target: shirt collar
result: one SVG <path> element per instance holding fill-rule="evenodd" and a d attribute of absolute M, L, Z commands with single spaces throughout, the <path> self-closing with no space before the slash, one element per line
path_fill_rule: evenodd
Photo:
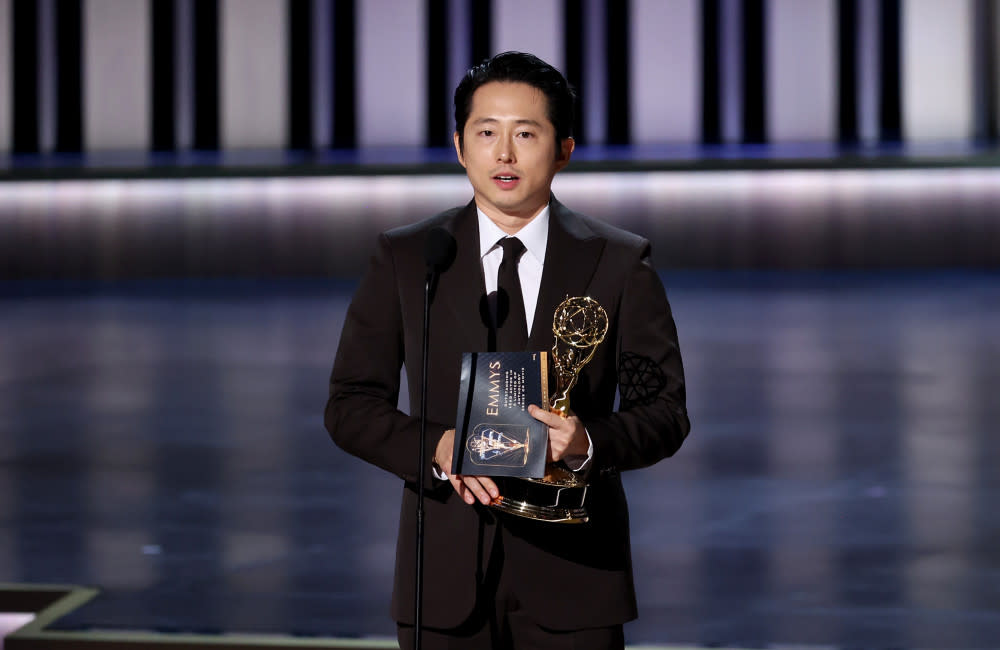
<path fill-rule="evenodd" d="M 550 208 L 547 204 L 531 221 L 515 234 L 524 245 L 528 253 L 532 255 L 539 264 L 543 264 L 547 243 Z M 479 227 L 480 255 L 481 259 L 492 250 L 500 239 L 509 235 L 502 230 L 477 206 L 477 212 Z"/>

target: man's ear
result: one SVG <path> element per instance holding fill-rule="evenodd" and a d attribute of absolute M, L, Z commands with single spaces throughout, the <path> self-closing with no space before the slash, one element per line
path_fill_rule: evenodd
<path fill-rule="evenodd" d="M 575 140 L 571 137 L 567 137 L 561 141 L 556 163 L 557 171 L 562 169 L 570 162 L 571 155 L 575 148 Z"/>
<path fill-rule="evenodd" d="M 459 133 L 456 130 L 453 135 L 454 144 L 457 156 L 458 162 L 464 167 L 466 166 L 464 161 L 464 157 L 462 149 L 462 144 Z"/>

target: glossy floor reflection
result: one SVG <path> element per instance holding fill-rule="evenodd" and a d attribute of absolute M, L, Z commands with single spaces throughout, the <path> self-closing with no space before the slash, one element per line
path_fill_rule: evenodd
<path fill-rule="evenodd" d="M 627 476 L 640 619 L 625 628 L 630 643 L 803 644 L 886 648 L 982 648 L 1000 645 L 1000 341 L 1000 274 L 756 274 L 674 272 L 665 277 L 681 336 L 694 431 L 676 458 Z M 327 379 L 351 286 L 345 282 L 139 283 L 114 287 L 0 284 L 0 581 L 84 584 L 102 587 L 103 595 L 59 623 L 58 627 L 290 633 L 331 636 L 394 636 L 388 608 L 399 487 L 396 480 L 342 453 L 329 441 L 321 422 Z"/>

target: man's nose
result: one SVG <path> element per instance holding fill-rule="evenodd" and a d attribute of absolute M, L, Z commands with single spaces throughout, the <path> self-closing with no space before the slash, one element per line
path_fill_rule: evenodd
<path fill-rule="evenodd" d="M 499 144 L 497 154 L 497 158 L 498 162 L 506 163 L 510 163 L 514 161 L 513 148 L 508 140 L 502 139 Z"/>

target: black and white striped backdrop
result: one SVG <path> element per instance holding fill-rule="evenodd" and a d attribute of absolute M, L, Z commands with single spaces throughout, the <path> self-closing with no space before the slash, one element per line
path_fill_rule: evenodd
<path fill-rule="evenodd" d="M 0 154 L 107 151 L 360 148 L 386 146 L 448 146 L 452 130 L 451 93 L 465 68 L 489 54 L 510 49 L 532 51 L 563 70 L 581 93 L 578 141 L 583 144 L 815 142 L 864 143 L 942 141 L 997 143 L 1000 11 L 993 0 L 0 0 Z"/>

